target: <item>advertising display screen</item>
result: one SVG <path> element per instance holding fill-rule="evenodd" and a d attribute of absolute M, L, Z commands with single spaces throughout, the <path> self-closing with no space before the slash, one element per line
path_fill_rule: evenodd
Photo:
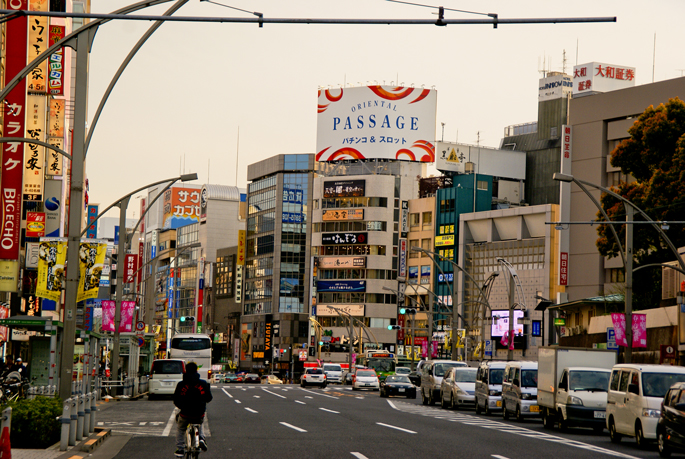
<path fill-rule="evenodd" d="M 509 329 L 509 310 L 493 310 L 492 313 L 493 317 L 499 317 L 498 321 L 493 321 L 491 332 L 491 337 L 502 337 Z M 515 321 L 513 327 L 514 335 L 523 335 L 523 324 L 517 324 L 518 319 L 524 317 L 524 312 L 519 310 L 515 310 L 514 315 Z"/>
<path fill-rule="evenodd" d="M 343 88 L 319 90 L 318 97 L 317 136 L 316 161 L 330 161 L 379 158 L 426 162 L 435 162 L 435 132 L 436 126 L 437 92 L 430 89 L 376 85 L 351 88 Z"/>
<path fill-rule="evenodd" d="M 323 281 L 319 280 L 317 283 L 317 292 L 365 292 L 366 288 L 366 281 Z"/>

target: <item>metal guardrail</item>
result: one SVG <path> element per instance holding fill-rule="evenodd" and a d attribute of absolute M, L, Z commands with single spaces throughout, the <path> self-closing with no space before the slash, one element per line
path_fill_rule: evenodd
<path fill-rule="evenodd" d="M 69 446 L 75 446 L 77 441 L 79 441 L 93 433 L 95 429 L 97 407 L 95 401 L 98 395 L 94 392 L 87 392 L 89 393 L 73 396 L 64 401 L 62 417 L 58 418 L 62 426 L 60 442 L 60 451 L 66 451 Z"/>

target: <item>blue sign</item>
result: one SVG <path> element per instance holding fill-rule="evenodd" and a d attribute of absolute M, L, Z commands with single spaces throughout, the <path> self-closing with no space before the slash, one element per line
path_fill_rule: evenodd
<path fill-rule="evenodd" d="M 304 221 L 304 215 L 301 213 L 286 212 L 282 212 L 282 222 L 285 223 L 303 223 Z"/>
<path fill-rule="evenodd" d="M 444 273 L 446 274 L 440 273 L 438 276 L 438 282 L 440 282 L 442 283 L 446 281 L 449 282 L 453 282 L 453 273 Z"/>
<path fill-rule="evenodd" d="M 492 356 L 492 340 L 485 340 L 485 350 L 484 355 L 487 356 Z"/>
<path fill-rule="evenodd" d="M 541 321 L 539 320 L 533 320 L 531 323 L 531 336 L 536 337 L 540 337 L 542 336 L 541 331 Z"/>
<path fill-rule="evenodd" d="M 366 281 L 326 281 L 319 280 L 317 283 L 317 292 L 365 292 L 366 288 Z"/>
<path fill-rule="evenodd" d="M 302 189 L 295 189 L 284 187 L 283 190 L 283 203 L 288 203 L 303 204 L 303 196 L 304 194 Z"/>
<path fill-rule="evenodd" d="M 118 244 L 119 240 L 119 226 L 115 226 L 114 229 L 114 243 L 115 245 Z"/>
<path fill-rule="evenodd" d="M 619 346 L 617 345 L 615 335 L 615 331 L 613 327 L 608 327 L 607 330 L 607 349 L 612 350 L 619 350 Z"/>

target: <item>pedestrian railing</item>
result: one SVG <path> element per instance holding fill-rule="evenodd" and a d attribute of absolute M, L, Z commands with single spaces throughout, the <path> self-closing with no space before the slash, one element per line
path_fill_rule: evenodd
<path fill-rule="evenodd" d="M 88 392 L 88 393 L 73 396 L 64 401 L 62 417 L 58 418 L 62 426 L 60 444 L 60 450 L 65 451 L 71 446 L 75 446 L 77 441 L 80 441 L 94 432 L 96 420 L 96 392 Z"/>

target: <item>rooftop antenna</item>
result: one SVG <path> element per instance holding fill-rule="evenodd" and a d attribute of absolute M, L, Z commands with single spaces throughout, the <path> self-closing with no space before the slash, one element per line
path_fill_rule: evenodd
<path fill-rule="evenodd" d="M 238 180 L 238 171 L 239 151 L 239 125 L 238 127 L 237 143 L 236 156 L 236 172 L 235 185 L 237 188 Z"/>
<path fill-rule="evenodd" d="M 576 57 L 575 64 L 577 67 L 578 63 L 578 55 L 579 45 L 579 41 L 577 38 L 576 53 Z"/>
<path fill-rule="evenodd" d="M 562 61 L 562 73 L 565 74 L 566 74 L 566 61 L 567 63 L 566 56 L 566 52 L 564 48 L 562 55 L 563 56 Z"/>
<path fill-rule="evenodd" d="M 653 66 L 652 79 L 652 83 L 654 83 L 655 73 L 655 62 L 656 44 L 656 31 L 654 34 L 653 59 Z"/>

